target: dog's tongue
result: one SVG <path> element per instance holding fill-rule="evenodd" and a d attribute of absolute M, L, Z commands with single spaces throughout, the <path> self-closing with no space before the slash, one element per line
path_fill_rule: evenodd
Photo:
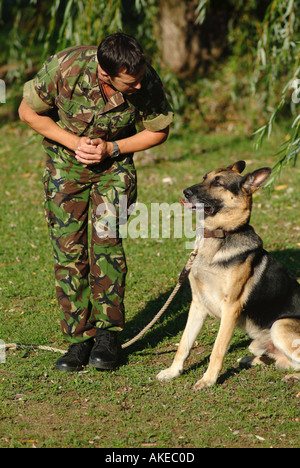
<path fill-rule="evenodd" d="M 193 208 L 194 206 L 193 204 L 187 201 L 185 201 L 180 198 L 180 200 L 179 200 L 182 205 L 186 208 Z"/>

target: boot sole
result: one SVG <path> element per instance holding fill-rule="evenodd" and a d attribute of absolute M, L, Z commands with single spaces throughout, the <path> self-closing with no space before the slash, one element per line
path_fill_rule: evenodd
<path fill-rule="evenodd" d="M 94 360 L 90 359 L 89 361 L 89 365 L 94 368 L 107 370 L 112 369 L 115 367 L 116 367 L 117 363 L 116 361 L 110 362 L 99 362 L 98 360 Z"/>
<path fill-rule="evenodd" d="M 83 370 L 83 367 L 73 367 L 59 366 L 55 366 L 55 370 L 56 370 L 64 372 L 79 372 Z"/>

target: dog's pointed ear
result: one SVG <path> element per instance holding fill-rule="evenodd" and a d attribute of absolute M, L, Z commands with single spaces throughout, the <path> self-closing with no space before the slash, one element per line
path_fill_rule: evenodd
<path fill-rule="evenodd" d="M 232 170 L 241 174 L 245 168 L 246 166 L 246 162 L 241 160 L 236 162 L 232 165 L 227 167 L 227 168 Z"/>
<path fill-rule="evenodd" d="M 241 182 L 241 186 L 244 190 L 250 194 L 253 193 L 259 189 L 265 182 L 271 174 L 272 170 L 271 168 L 267 167 L 266 168 L 262 168 L 255 171 L 244 176 Z"/>

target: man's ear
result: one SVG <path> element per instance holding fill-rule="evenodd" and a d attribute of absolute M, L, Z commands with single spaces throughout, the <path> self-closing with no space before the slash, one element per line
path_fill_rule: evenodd
<path fill-rule="evenodd" d="M 263 185 L 270 175 L 272 171 L 272 169 L 268 167 L 264 168 L 262 168 L 255 171 L 244 176 L 242 180 L 241 181 L 241 186 L 246 192 L 250 193 L 250 194 L 255 192 L 256 191 Z"/>
<path fill-rule="evenodd" d="M 101 74 L 104 78 L 108 78 L 109 76 L 100 66 L 98 63 L 97 70 L 99 74 L 100 76 Z"/>
<path fill-rule="evenodd" d="M 233 165 L 229 166 L 228 165 L 228 169 L 230 169 L 236 172 L 241 173 L 242 173 L 246 166 L 246 162 L 241 160 L 234 163 Z"/>

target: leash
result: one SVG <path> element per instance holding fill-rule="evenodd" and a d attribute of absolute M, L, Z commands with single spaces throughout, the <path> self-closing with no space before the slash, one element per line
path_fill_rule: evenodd
<path fill-rule="evenodd" d="M 3 343 L 5 344 L 0 344 L 0 351 L 3 349 L 12 349 L 14 350 L 24 348 L 35 350 L 39 349 L 40 350 L 44 350 L 49 351 L 62 353 L 62 354 L 66 353 L 66 350 L 64 350 L 52 347 L 40 345 L 25 344 L 19 343 Z"/>
<path fill-rule="evenodd" d="M 199 249 L 195 249 L 190 255 L 188 261 L 179 276 L 178 282 L 164 305 L 147 326 L 131 340 L 127 342 L 122 345 L 122 350 L 130 346 L 142 337 L 159 319 L 163 314 L 170 304 L 178 291 L 182 285 L 189 274 L 193 263 Z"/>
<path fill-rule="evenodd" d="M 198 250 L 196 247 L 191 253 L 187 262 L 179 276 L 178 282 L 164 305 L 151 321 L 133 338 L 121 346 L 123 350 L 124 349 L 130 346 L 137 341 L 156 323 L 166 310 L 185 281 L 188 276 L 198 252 Z M 25 348 L 35 350 L 43 350 L 62 353 L 63 354 L 67 352 L 64 350 L 52 347 L 40 345 L 36 345 L 15 343 L 0 344 L 0 353 L 2 349 L 18 349 Z"/>

